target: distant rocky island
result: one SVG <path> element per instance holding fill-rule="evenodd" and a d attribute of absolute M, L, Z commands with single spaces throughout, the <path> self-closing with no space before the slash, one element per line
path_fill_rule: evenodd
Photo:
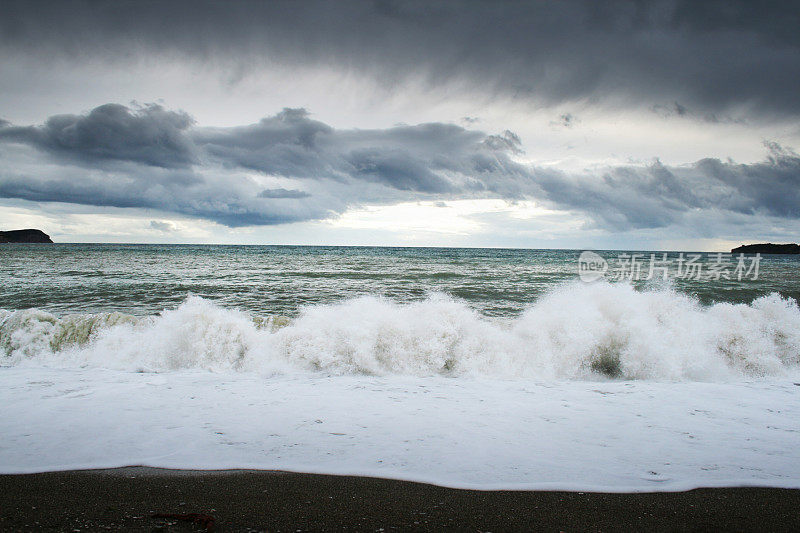
<path fill-rule="evenodd" d="M 21 229 L 23 230 L 0 231 L 0 243 L 54 243 L 48 235 L 39 229 Z"/>
<path fill-rule="evenodd" d="M 796 244 L 783 244 L 764 243 L 760 244 L 752 244 L 740 246 L 731 250 L 731 253 L 737 254 L 746 253 L 753 254 L 757 253 L 766 254 L 800 254 L 800 245 Z"/>

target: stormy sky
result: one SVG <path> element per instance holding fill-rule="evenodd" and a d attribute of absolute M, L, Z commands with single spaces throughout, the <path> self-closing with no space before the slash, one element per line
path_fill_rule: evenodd
<path fill-rule="evenodd" d="M 800 155 L 800 6 L 791 2 L 397 2 L 56 2 L 4 2 L 0 24 L 0 216 L 3 227 L 41 227 L 59 241 L 351 244 L 672 249 L 724 250 L 743 241 L 796 241 L 800 223 Z"/>

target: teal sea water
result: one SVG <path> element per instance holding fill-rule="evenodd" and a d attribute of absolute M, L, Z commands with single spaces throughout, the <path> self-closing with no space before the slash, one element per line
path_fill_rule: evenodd
<path fill-rule="evenodd" d="M 171 245 L 60 244 L 52 245 L 0 245 L 0 307 L 9 310 L 37 308 L 57 314 L 119 311 L 141 316 L 176 307 L 192 294 L 220 304 L 254 313 L 296 317 L 302 307 L 334 303 L 364 295 L 381 296 L 399 303 L 422 300 L 435 291 L 452 296 L 486 317 L 516 317 L 542 295 L 560 285 L 578 280 L 579 250 L 557 250 L 351 247 Z M 712 279 L 705 275 L 717 254 L 702 254 L 699 261 L 704 268 L 699 279 L 677 276 L 679 252 L 669 252 L 665 264 L 662 252 L 655 252 L 656 259 L 670 268 L 670 285 L 706 305 L 717 302 L 746 303 L 772 293 L 800 300 L 800 256 L 762 256 L 756 281 L 752 273 L 740 280 L 734 273 L 737 257 L 723 256 L 728 278 Z M 633 285 L 641 289 L 658 283 L 662 271 L 655 271 L 654 280 L 646 280 L 652 251 L 599 251 L 611 264 L 608 277 L 621 254 L 637 255 L 643 271 Z"/>

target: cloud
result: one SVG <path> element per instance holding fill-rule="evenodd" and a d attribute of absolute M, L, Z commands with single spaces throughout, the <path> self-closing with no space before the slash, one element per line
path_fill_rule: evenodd
<path fill-rule="evenodd" d="M 566 128 L 571 128 L 580 121 L 576 116 L 571 113 L 565 113 L 560 115 L 556 121 L 551 121 L 550 124 L 552 126 L 558 126 Z"/>
<path fill-rule="evenodd" d="M 286 199 L 298 199 L 307 198 L 311 196 L 308 192 L 299 190 L 280 188 L 275 188 L 271 189 L 266 189 L 260 192 L 258 196 L 261 198 Z"/>
<path fill-rule="evenodd" d="M 668 0 L 643 2 L 576 0 L 558 2 L 392 1 L 304 2 L 301 10 L 293 1 L 200 2 L 185 0 L 155 3 L 103 3 L 7 0 L 0 23 L 0 47 L 5 63 L 31 57 L 106 61 L 115 69 L 141 57 L 167 57 L 209 65 L 223 65 L 220 77 L 227 80 L 272 64 L 327 68 L 371 77 L 396 90 L 411 78 L 433 86 L 465 82 L 474 91 L 551 103 L 581 101 L 653 104 L 674 101 L 702 116 L 730 111 L 745 111 L 769 117 L 800 114 L 795 81 L 800 78 L 800 11 L 796 1 L 757 3 L 741 0 Z"/>
<path fill-rule="evenodd" d="M 502 134 L 496 135 L 490 135 L 482 142 L 492 150 L 508 151 L 517 154 L 523 153 L 521 140 L 519 136 L 509 130 L 505 130 Z"/>
<path fill-rule="evenodd" d="M 175 231 L 175 226 L 171 222 L 151 220 L 150 223 L 150 227 L 158 231 L 167 233 Z"/>
<path fill-rule="evenodd" d="M 338 130 L 313 119 L 304 109 L 286 109 L 251 125 L 226 128 L 197 128 L 188 115 L 150 104 L 133 109 L 109 103 L 82 115 L 58 115 L 39 126 L 7 126 L 0 129 L 0 154 L 7 163 L 0 173 L 0 197 L 42 202 L 60 202 L 87 205 L 157 209 L 212 220 L 228 226 L 267 225 L 328 218 L 362 202 L 394 202 L 420 195 L 441 196 L 488 192 L 505 196 L 519 195 L 515 180 L 522 167 L 509 156 L 519 151 L 519 139 L 511 131 L 495 136 L 449 124 L 435 123 L 370 130 Z"/>
<path fill-rule="evenodd" d="M 737 194 L 722 194 L 717 197 L 719 204 L 733 211 L 745 214 L 765 213 L 772 216 L 795 219 L 800 217 L 800 156 L 792 151 L 773 142 L 765 143 L 771 155 L 763 162 L 747 165 L 730 162 L 725 163 L 717 159 L 703 159 L 696 164 L 696 169 L 704 175 L 713 178 L 722 185 L 724 191 L 733 190 Z"/>
<path fill-rule="evenodd" d="M 269 175 L 316 180 L 327 179 L 336 182 L 367 182 L 399 191 L 438 194 L 453 193 L 466 188 L 498 190 L 503 179 L 480 181 L 475 177 L 492 174 L 499 178 L 509 174 L 508 168 L 518 168 L 509 156 L 521 152 L 519 138 L 512 132 L 506 131 L 499 135 L 490 135 L 451 124 L 431 123 L 411 126 L 402 125 L 384 129 L 354 130 L 337 130 L 314 119 L 303 109 L 285 109 L 276 115 L 264 118 L 256 124 L 230 128 L 199 128 L 192 133 L 193 140 L 201 150 L 224 166 L 245 168 Z"/>
<path fill-rule="evenodd" d="M 707 157 L 690 165 L 668 167 L 657 161 L 648 166 L 623 166 L 608 169 L 599 176 L 588 174 L 566 174 L 553 171 L 536 173 L 542 197 L 561 209 L 572 209 L 589 214 L 599 227 L 614 231 L 666 227 L 679 224 L 689 216 L 721 219 L 735 215 L 745 215 L 795 220 L 800 218 L 800 156 L 774 143 L 767 143 L 769 154 L 765 161 L 751 164 L 741 164 Z"/>
<path fill-rule="evenodd" d="M 14 127 L 8 123 L 0 125 L 0 140 L 13 141 L 28 144 L 48 152 L 72 158 L 76 161 L 93 163 L 102 159 L 129 161 L 167 168 L 185 168 L 197 161 L 191 141 L 186 136 L 186 131 L 194 122 L 186 113 L 166 110 L 159 105 L 149 104 L 132 110 L 119 104 L 107 104 L 98 107 L 85 115 L 57 115 L 49 118 L 43 126 Z"/>
<path fill-rule="evenodd" d="M 0 197 L 33 201 L 151 209 L 211 220 L 228 226 L 269 225 L 331 218 L 359 205 L 488 198 L 535 201 L 554 209 L 574 212 L 597 228 L 612 232 L 679 226 L 686 220 L 730 219 L 739 224 L 751 217 L 800 220 L 800 155 L 775 143 L 767 143 L 768 157 L 752 165 L 707 158 L 685 166 L 667 166 L 657 160 L 646 166 L 629 165 L 588 172 L 566 172 L 522 162 L 521 138 L 509 130 L 493 135 L 451 124 L 433 123 L 364 130 L 335 128 L 316 120 L 304 109 L 287 109 L 249 125 L 224 128 L 198 128 L 187 115 L 152 105 L 134 109 L 108 104 L 82 115 L 59 115 L 38 126 L 5 126 L 0 129 L 0 154 L 5 166 L 0 172 Z"/>
<path fill-rule="evenodd" d="M 741 118 L 735 118 L 729 115 L 710 112 L 703 114 L 699 114 L 676 101 L 669 105 L 657 104 L 651 106 L 650 110 L 663 118 L 670 118 L 675 117 L 692 119 L 707 123 L 714 124 L 724 123 L 745 124 L 748 122 Z"/>

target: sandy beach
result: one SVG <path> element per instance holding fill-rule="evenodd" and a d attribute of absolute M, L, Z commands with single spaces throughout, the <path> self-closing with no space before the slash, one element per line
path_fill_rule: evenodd
<path fill-rule="evenodd" d="M 371 478 L 260 471 L 185 471 L 134 467 L 110 470 L 73 471 L 0 476 L 0 528 L 4 531 L 54 530 L 71 531 L 133 530 L 144 531 L 197 531 L 211 525 L 214 531 L 424 530 L 503 531 L 535 530 L 552 531 L 700 531 L 723 530 L 752 531 L 792 531 L 800 527 L 797 511 L 800 501 L 800 490 L 757 488 L 700 489 L 691 491 L 625 494 L 530 491 L 468 491 L 416 483 Z M 153 517 L 158 514 L 175 516 Z"/>

